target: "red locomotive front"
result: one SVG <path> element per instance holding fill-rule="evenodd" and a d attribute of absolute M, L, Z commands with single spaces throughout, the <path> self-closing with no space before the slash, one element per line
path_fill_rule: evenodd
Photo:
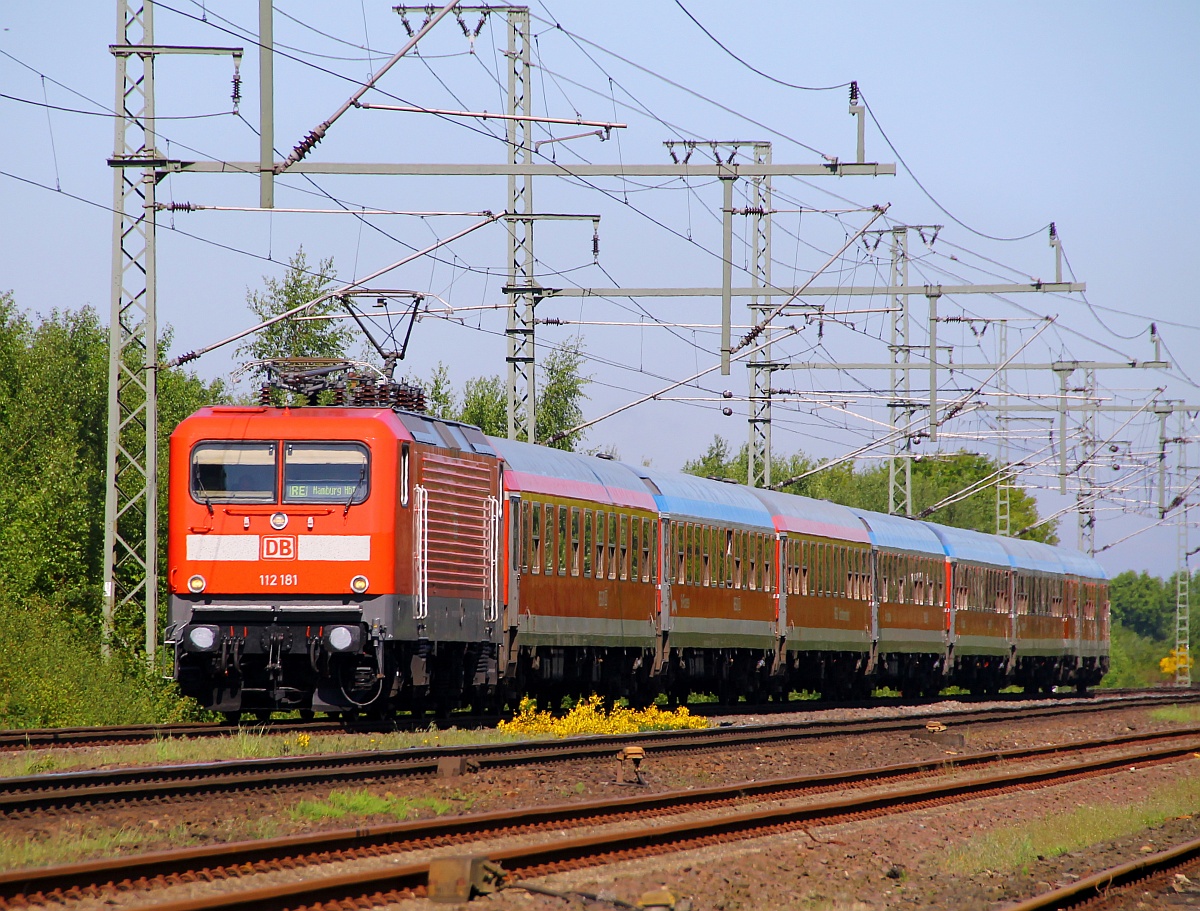
<path fill-rule="evenodd" d="M 181 423 L 171 437 L 169 552 L 170 626 L 167 642 L 175 648 L 175 673 L 182 691 L 207 707 L 230 714 L 281 709 L 348 711 L 392 706 L 399 696 L 427 696 L 436 676 L 456 685 L 470 653 L 476 663 L 494 636 L 486 621 L 495 561 L 477 560 L 479 578 L 446 578 L 435 571 L 440 542 L 485 550 L 491 501 L 498 495 L 498 460 L 425 419 L 384 408 L 216 407 L 204 409 Z M 460 521 L 439 525 L 440 481 L 448 470 L 454 483 L 473 476 Z M 406 417 L 426 430 L 416 439 L 402 421 Z M 438 650 L 427 643 L 445 639 L 460 641 Z"/>

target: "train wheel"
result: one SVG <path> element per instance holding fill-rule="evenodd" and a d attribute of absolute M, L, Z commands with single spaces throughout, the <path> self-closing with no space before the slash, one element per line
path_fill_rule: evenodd
<path fill-rule="evenodd" d="M 315 717 L 315 712 L 311 709 L 302 709 L 298 712 L 300 721 L 307 723 L 313 721 Z"/>
<path fill-rule="evenodd" d="M 221 713 L 225 724 L 229 726 L 239 726 L 242 713 L 234 711 L 235 712 L 225 712 Z"/>

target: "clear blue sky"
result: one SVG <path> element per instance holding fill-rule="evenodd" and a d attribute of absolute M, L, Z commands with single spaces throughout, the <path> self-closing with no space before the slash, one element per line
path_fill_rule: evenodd
<path fill-rule="evenodd" d="M 1200 320 L 1186 269 L 1194 259 L 1191 224 L 1200 194 L 1191 155 L 1197 145 L 1199 4 L 1087 2 L 790 4 L 662 0 L 597 4 L 536 3 L 532 109 L 536 114 L 627 122 L 607 143 L 592 137 L 542 147 L 561 164 L 666 162 L 665 140 L 771 140 L 777 164 L 853 158 L 856 136 L 845 89 L 806 91 L 782 86 L 751 70 L 800 86 L 840 86 L 857 79 L 877 121 L 867 124 L 867 158 L 898 163 L 898 177 L 776 180 L 773 281 L 787 287 L 812 275 L 867 216 L 793 211 L 890 204 L 888 224 L 945 225 L 930 248 L 914 240 L 913 282 L 1007 282 L 1054 278 L 1045 227 L 1055 221 L 1074 277 L 1087 283 L 1088 295 L 943 298 L 941 315 L 1013 319 L 1009 347 L 1020 363 L 1064 359 L 1149 359 L 1149 322 L 1157 320 L 1173 370 L 1104 372 L 1099 379 L 1103 401 L 1141 405 L 1158 386 L 1164 397 L 1200 403 Z M 113 104 L 114 3 L 76 2 L 0 6 L 0 91 L 7 138 L 0 162 L 0 284 L 31 312 L 91 305 L 108 317 L 110 279 L 113 121 L 101 114 Z M 174 328 L 173 352 L 196 348 L 252 323 L 244 298 L 303 244 L 310 257 L 333 256 L 340 278 L 361 277 L 468 224 L 469 218 L 354 217 L 249 213 L 161 215 L 159 254 L 160 320 Z M 715 285 L 720 281 L 719 185 L 707 180 L 544 180 L 536 186 L 537 211 L 601 214 L 599 265 L 593 264 L 590 223 L 546 223 L 536 228 L 540 279 L 551 287 Z M 158 65 L 158 108 L 162 120 L 160 149 L 171 158 L 250 160 L 257 156 L 256 5 L 225 0 L 170 0 L 156 9 L 158 44 L 244 45 L 242 119 L 230 114 L 230 58 L 162 57 Z M 587 415 L 597 415 L 715 363 L 717 300 L 546 302 L 541 316 L 643 326 L 546 326 L 538 344 L 552 345 L 582 331 L 594 380 Z M 280 2 L 274 32 L 283 52 L 276 62 L 277 147 L 285 153 L 408 38 L 391 3 Z M 426 319 L 417 328 L 407 369 L 422 377 L 443 361 L 456 381 L 504 370 L 501 312 L 477 309 L 502 303 L 506 253 L 502 229 L 489 228 L 387 277 L 387 286 L 427 290 L 451 302 L 462 321 Z M 710 377 L 671 400 L 639 407 L 592 428 L 587 442 L 669 469 L 700 453 L 718 432 L 739 446 L 746 436 L 745 370 Z M 784 371 L 776 384 L 806 393 L 775 407 L 774 451 L 836 458 L 881 436 L 887 376 Z M 403 60 L 383 79 L 377 101 L 497 111 L 504 105 L 503 19 L 492 16 L 472 46 L 452 19 L 436 27 L 417 58 Z M 503 161 L 505 152 L 496 123 L 351 110 L 310 157 L 326 161 Z M 507 202 L 504 179 L 288 178 L 279 180 L 277 206 L 330 208 L 329 195 L 351 204 L 403 210 L 501 211 Z M 1120 449 L 1097 473 L 1113 494 L 1101 507 L 1100 545 L 1110 544 L 1148 523 L 1132 515 L 1152 500 L 1157 422 L 1128 414 L 1098 419 L 1097 434 Z M 844 312 L 884 306 L 884 300 L 842 297 L 826 302 L 843 320 L 809 327 L 775 353 L 797 360 L 887 360 L 887 316 Z M 159 199 L 231 206 L 257 205 L 253 178 L 173 176 L 160 184 Z M 1103 552 L 1107 567 L 1173 571 L 1175 533 L 1158 529 Z M 857 243 L 818 280 L 819 285 L 886 282 L 886 243 L 874 251 Z M 995 357 L 995 326 L 964 322 L 938 328 L 957 360 Z M 994 452 L 996 425 L 977 412 L 957 418 L 942 448 Z M 1048 459 L 1051 429 L 1045 421 L 1021 424 L 1016 449 L 1035 463 Z M 1053 376 L 1024 373 L 1010 379 L 1027 401 L 1054 390 Z M 941 378 L 943 399 L 967 394 L 986 377 L 959 373 Z M 233 368 L 233 352 L 219 352 L 195 365 L 207 377 Z M 1053 484 L 1053 464 L 1032 467 L 1024 480 L 1038 489 Z M 925 344 L 924 298 L 914 299 L 914 344 Z M 1039 495 L 1046 513 L 1070 504 L 1050 492 Z M 745 228 L 739 223 L 734 261 L 746 262 Z M 1075 544 L 1074 515 L 1060 524 L 1064 543 Z M 1036 340 L 1034 316 L 1057 318 Z M 721 416 L 725 389 L 736 414 Z"/>

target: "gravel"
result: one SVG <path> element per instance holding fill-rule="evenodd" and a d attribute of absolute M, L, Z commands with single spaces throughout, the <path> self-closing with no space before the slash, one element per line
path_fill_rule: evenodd
<path fill-rule="evenodd" d="M 678 899 L 677 910 L 826 909 L 995 908 L 1200 834 L 1192 816 L 1168 820 L 1148 830 L 1011 868 L 955 874 L 946 863 L 951 853 L 992 832 L 1067 813 L 1082 805 L 1113 807 L 1142 805 L 1152 791 L 1195 777 L 1195 760 L 1124 771 L 1102 778 L 860 822 L 814 827 L 792 833 L 544 877 L 536 885 L 565 893 L 562 898 L 510 889 L 474 900 L 469 907 L 483 911 L 604 908 L 636 903 L 645 893 L 664 888 Z M 934 759 L 965 753 L 1028 747 L 1176 727 L 1151 720 L 1149 708 L 1133 708 L 1038 720 L 974 723 L 961 729 L 948 720 L 949 733 L 963 736 L 961 748 L 904 733 L 820 738 L 799 742 L 648 759 L 641 767 L 650 792 Z M 87 808 L 3 821 L 5 841 L 71 839 L 98 831 L 124 829 L 130 853 L 187 843 L 225 842 L 261 834 L 284 834 L 391 822 L 378 817 L 348 817 L 316 824 L 292 813 L 299 799 L 327 797 L 328 786 L 176 800 L 170 803 Z M 397 780 L 362 785 L 376 794 L 444 799 L 450 806 L 481 811 L 635 794 L 636 786 L 618 783 L 616 761 L 558 763 L 493 770 L 437 781 Z M 1200 877 L 1194 892 L 1187 881 L 1177 881 L 1175 890 L 1140 898 L 1145 908 L 1200 907 Z M 415 911 L 448 907 L 416 899 L 396 906 Z M 847 717 L 862 717 L 865 710 L 847 710 Z M 871 710 L 887 716 L 902 709 Z"/>

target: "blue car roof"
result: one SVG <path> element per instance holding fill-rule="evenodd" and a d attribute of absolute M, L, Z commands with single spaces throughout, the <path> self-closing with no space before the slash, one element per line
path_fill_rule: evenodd
<path fill-rule="evenodd" d="M 923 524 L 933 532 L 943 544 L 946 554 L 953 559 L 1000 567 L 1011 568 L 1014 564 L 1012 555 L 1002 544 L 1003 539 L 971 530 L 939 525 L 927 522 Z"/>
<path fill-rule="evenodd" d="M 1085 578 L 1101 580 L 1108 580 L 1108 573 L 1098 561 L 1081 552 L 1071 548 L 1056 547 L 1056 551 L 1062 560 L 1067 572 Z"/>
<path fill-rule="evenodd" d="M 1016 538 L 1003 538 L 1003 544 L 1013 554 L 1014 565 L 1021 569 L 1042 572 L 1064 573 L 1092 579 L 1107 579 L 1107 574 L 1097 561 L 1080 552 L 1074 550 Z"/>
<path fill-rule="evenodd" d="M 674 519 L 689 519 L 697 521 L 729 523 L 757 527 L 773 533 L 775 529 L 770 512 L 751 492 L 749 488 L 690 475 L 661 472 L 636 466 L 639 476 L 654 485 L 650 489 L 660 511 Z"/>
<path fill-rule="evenodd" d="M 506 488 L 549 495 L 594 500 L 601 503 L 655 510 L 657 506 L 641 478 L 628 466 L 623 463 L 532 444 L 489 436 L 489 441 L 506 463 L 505 482 Z"/>
<path fill-rule="evenodd" d="M 752 492 L 770 510 L 777 531 L 813 535 L 834 539 L 865 543 L 870 541 L 867 531 L 859 517 L 847 507 L 834 503 L 772 490 L 756 489 Z"/>
<path fill-rule="evenodd" d="M 1065 573 L 1066 569 L 1056 549 L 1045 545 L 1020 539 L 1008 538 L 1000 538 L 1001 544 L 1011 556 L 1013 566 L 1020 570 L 1059 574 Z"/>
<path fill-rule="evenodd" d="M 900 516 L 879 513 L 853 508 L 852 511 L 867 528 L 873 546 L 889 550 L 898 550 L 923 554 L 944 558 L 946 552 L 942 543 L 926 523 Z"/>

